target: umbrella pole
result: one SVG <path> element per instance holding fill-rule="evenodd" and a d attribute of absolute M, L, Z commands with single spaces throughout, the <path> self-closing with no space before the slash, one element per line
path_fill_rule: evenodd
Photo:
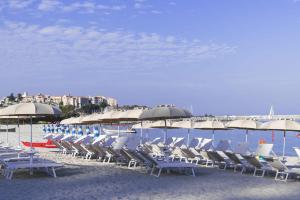
<path fill-rule="evenodd" d="M 214 129 L 212 131 L 212 145 L 214 148 L 214 139 L 215 141 Z"/>
<path fill-rule="evenodd" d="M 31 122 L 30 127 L 30 148 L 32 151 L 32 117 L 30 117 L 30 124 Z"/>
<path fill-rule="evenodd" d="M 245 142 L 248 143 L 248 130 L 246 130 L 246 133 Z"/>
<path fill-rule="evenodd" d="M 187 147 L 189 147 L 190 139 L 190 129 L 188 129 L 187 140 L 187 145 L 186 143 Z"/>
<path fill-rule="evenodd" d="M 7 120 L 6 127 L 6 140 L 7 148 L 9 146 L 8 135 L 8 122 Z"/>
<path fill-rule="evenodd" d="M 285 153 L 286 141 L 286 131 L 284 131 L 283 144 L 283 159 L 285 157 Z"/>
<path fill-rule="evenodd" d="M 19 145 L 18 148 L 21 148 L 20 133 L 20 127 L 19 116 L 18 118 L 18 141 Z"/>
<path fill-rule="evenodd" d="M 140 135 L 140 145 L 142 145 L 143 141 L 143 124 L 141 120 L 141 128 L 140 132 L 141 130 Z"/>
<path fill-rule="evenodd" d="M 164 139 L 164 144 L 166 144 L 167 134 L 167 126 L 166 122 L 167 124 L 166 120 L 164 120 L 165 122 L 165 126 Z"/>

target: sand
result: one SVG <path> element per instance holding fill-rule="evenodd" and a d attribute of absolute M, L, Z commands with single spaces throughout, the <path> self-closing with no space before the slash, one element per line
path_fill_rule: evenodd
<path fill-rule="evenodd" d="M 105 164 L 95 161 L 88 161 L 81 159 L 45 151 L 39 153 L 43 157 L 64 163 L 65 167 L 56 171 L 58 178 L 49 177 L 42 173 L 36 173 L 30 177 L 28 172 L 16 173 L 13 180 L 6 180 L 0 176 L 0 199 L 12 199 L 17 200 L 21 199 L 54 200 L 65 200 L 69 199 L 73 200 L 88 199 L 143 199 L 147 200 L 158 199 L 199 199 L 208 200 L 223 199 L 227 200 L 238 199 L 270 199 L 274 200 L 281 199 L 299 199 L 300 193 L 300 182 L 290 182 L 286 183 L 274 181 L 273 177 L 260 178 L 254 177 L 250 174 L 244 175 L 228 170 L 225 171 L 213 168 L 199 168 L 195 177 L 172 173 L 168 174 L 164 173 L 160 178 L 153 177 L 146 173 L 145 169 L 138 168 L 133 170 L 111 164 Z M 10 142 L 16 143 L 15 138 L 11 137 Z M 23 133 L 26 139 L 28 133 Z"/>

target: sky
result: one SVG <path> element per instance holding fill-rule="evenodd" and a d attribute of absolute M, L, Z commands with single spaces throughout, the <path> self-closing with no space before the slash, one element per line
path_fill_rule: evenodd
<path fill-rule="evenodd" d="M 154 106 L 160 104 L 171 104 L 192 110 L 195 115 L 207 114 L 222 115 L 268 114 L 270 107 L 274 106 L 275 114 L 300 114 L 300 77 L 300 1 L 296 0 L 241 0 L 107 0 L 0 0 L 0 96 L 6 96 L 12 92 L 16 93 L 27 91 L 31 94 L 42 93 L 53 95 L 69 94 L 76 95 L 102 95 L 116 98 L 120 105 L 135 104 Z"/>

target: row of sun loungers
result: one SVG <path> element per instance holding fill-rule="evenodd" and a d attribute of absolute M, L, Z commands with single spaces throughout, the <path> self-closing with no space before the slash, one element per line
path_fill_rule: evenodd
<path fill-rule="evenodd" d="M 130 147 L 127 144 L 129 140 L 127 137 L 114 138 L 102 136 L 101 140 L 95 143 L 90 141 L 85 143 L 80 140 L 75 141 L 69 140 L 54 140 L 54 143 L 60 148 L 62 153 L 74 156 L 79 156 L 88 159 L 95 158 L 102 162 L 109 163 L 113 162 L 119 165 L 125 165 L 129 168 L 144 167 L 148 169 L 151 175 L 159 177 L 164 170 L 168 171 L 172 170 L 189 172 L 189 175 L 195 176 L 195 169 L 201 167 L 217 167 L 224 170 L 231 169 L 235 172 L 240 172 L 241 174 L 250 173 L 254 176 L 263 177 L 267 174 L 275 174 L 275 180 L 280 180 L 287 181 L 288 178 L 300 175 L 300 164 L 299 159 L 294 159 L 293 163 L 289 162 L 289 157 L 285 160 L 275 155 L 272 151 L 273 144 L 260 144 L 255 152 L 251 153 L 248 148 L 247 144 L 243 143 L 237 146 L 235 150 L 231 150 L 230 143 L 225 140 L 220 142 L 218 146 L 213 149 L 211 139 L 194 138 L 189 147 L 185 146 L 183 138 L 172 138 L 167 141 L 167 145 L 162 144 L 160 140 L 157 138 L 150 142 L 149 141 L 142 145 L 135 144 Z"/>

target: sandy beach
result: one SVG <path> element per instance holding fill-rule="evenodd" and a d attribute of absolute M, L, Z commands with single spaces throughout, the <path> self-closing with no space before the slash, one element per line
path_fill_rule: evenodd
<path fill-rule="evenodd" d="M 235 199 L 299 199 L 300 192 L 299 190 L 300 182 L 291 181 L 287 183 L 279 182 L 274 181 L 274 177 L 268 177 L 262 178 L 254 177 L 250 174 L 242 175 L 231 170 L 222 170 L 214 168 L 206 168 L 202 167 L 197 170 L 196 177 L 192 177 L 174 173 L 168 174 L 164 173 L 159 179 L 148 174 L 143 168 L 129 169 L 111 164 L 104 164 L 93 160 L 89 161 L 43 150 L 39 156 L 59 162 L 64 163 L 65 167 L 57 170 L 57 178 L 55 179 L 38 172 L 31 176 L 26 172 L 20 172 L 16 173 L 13 180 L 5 180 L 1 175 L 0 182 L 0 199 L 35 199 L 39 200 L 70 199 L 74 200 L 93 199 L 195 199 L 205 199 L 209 200 L 218 199 L 224 199 L 228 200 Z M 22 138 L 29 138 L 28 126 L 22 128 Z M 17 136 L 10 134 L 9 140 L 11 144 L 17 144 Z M 35 134 L 35 140 L 41 139 L 42 134 Z M 35 126 L 34 130 L 38 131 L 39 127 Z M 5 137 L 1 133 L 1 138 Z"/>
<path fill-rule="evenodd" d="M 241 175 L 228 170 L 226 171 L 209 168 L 198 168 L 196 178 L 178 174 L 164 174 L 159 178 L 150 176 L 142 169 L 131 170 L 124 167 L 119 167 L 113 164 L 104 164 L 93 161 L 87 161 L 77 158 L 72 158 L 68 156 L 57 155 L 54 153 L 47 153 L 43 152 L 41 156 L 65 163 L 65 168 L 57 171 L 58 178 L 54 179 L 41 173 L 36 173 L 34 176 L 30 177 L 27 172 L 16 174 L 13 180 L 8 181 L 1 177 L 0 186 L 0 193 L 1 199 L 36 199 L 38 200 L 65 199 L 81 200 L 86 199 L 182 199 L 205 199 L 209 200 L 216 199 L 293 199 L 299 199 L 300 194 L 299 190 L 300 182 L 290 182 L 286 183 L 276 182 L 271 178 L 260 178 L 249 175 Z"/>

